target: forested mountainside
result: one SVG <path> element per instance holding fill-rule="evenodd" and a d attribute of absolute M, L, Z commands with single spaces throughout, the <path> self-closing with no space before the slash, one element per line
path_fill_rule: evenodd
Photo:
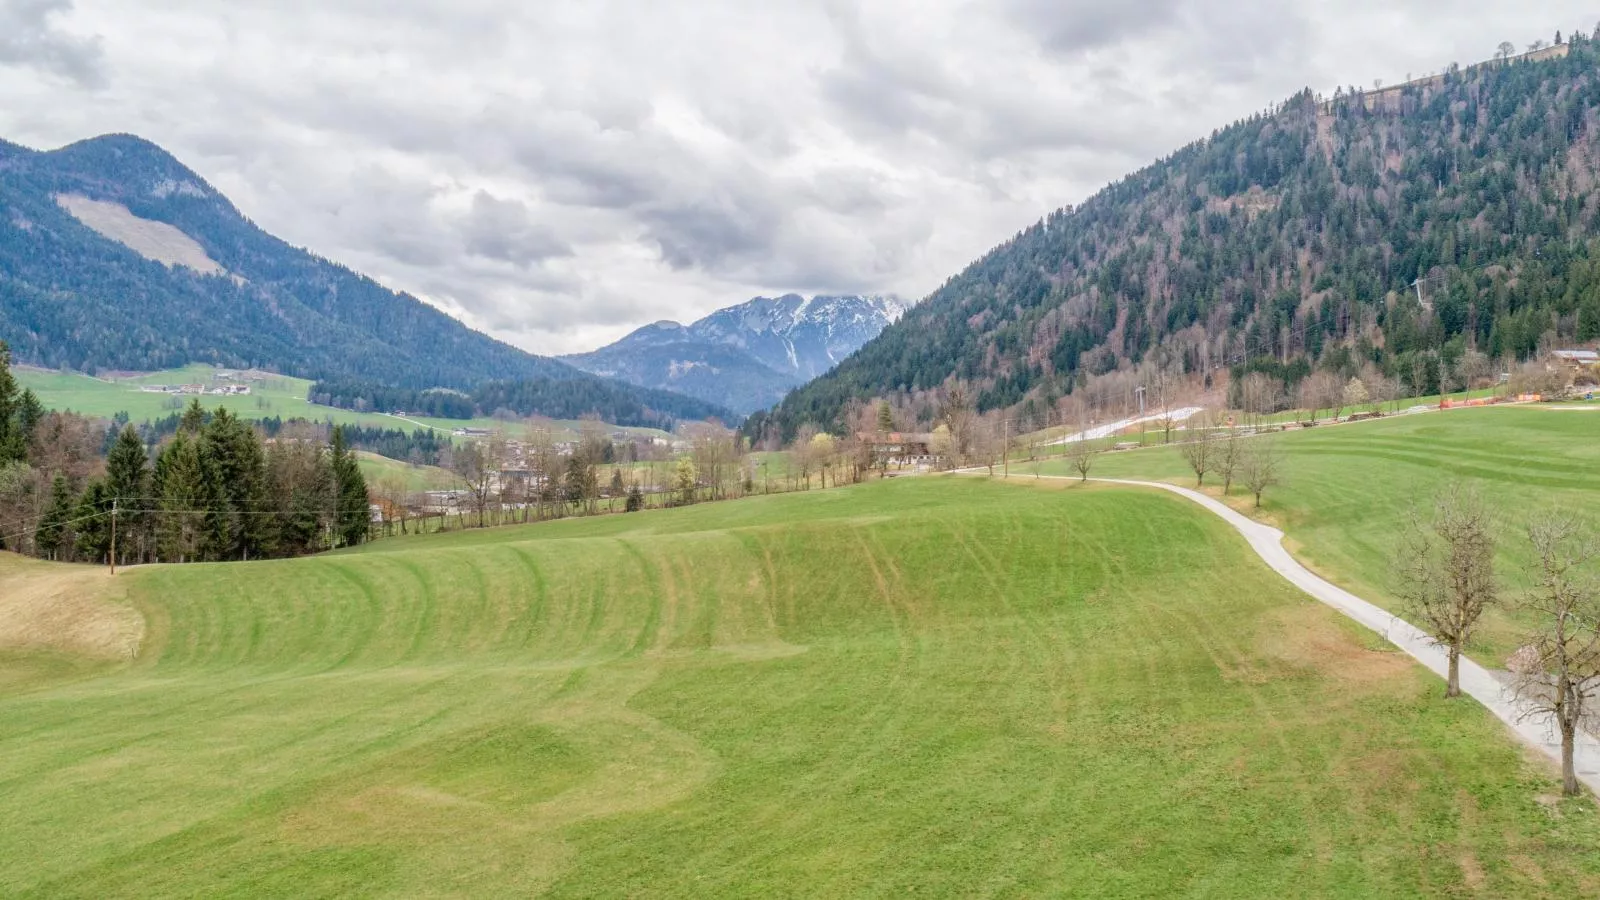
<path fill-rule="evenodd" d="M 841 412 L 854 400 L 880 396 L 910 397 L 917 415 L 931 415 L 941 386 L 966 381 L 981 409 L 1037 410 L 1104 374 L 1154 364 L 1201 381 L 1226 369 L 1264 371 L 1292 383 L 1318 367 L 1349 373 L 1369 362 L 1421 394 L 1452 377 L 1465 358 L 1527 357 L 1551 340 L 1593 342 L 1600 333 L 1600 46 L 1582 37 L 1537 54 L 1465 68 L 1376 93 L 1344 88 L 1325 100 L 1304 91 L 1273 110 L 1227 127 L 1100 191 L 1080 206 L 1055 211 L 967 267 L 831 373 L 790 394 L 775 410 L 747 421 L 749 433 L 792 435 L 802 424 L 841 428 Z"/>
<path fill-rule="evenodd" d="M 598 378 L 574 380 L 534 379 L 483 382 L 466 391 L 433 388 L 424 390 L 387 387 L 378 383 L 350 380 L 316 382 L 309 388 L 308 399 L 314 403 L 348 409 L 451 419 L 539 415 L 560 419 L 575 419 L 592 414 L 611 424 L 670 429 L 680 420 L 696 421 L 714 418 L 731 425 L 740 418 L 721 406 L 677 393 L 634 386 Z"/>
<path fill-rule="evenodd" d="M 0 333 L 19 361 L 91 372 L 102 369 L 152 371 L 197 362 L 244 368 L 266 368 L 303 377 L 360 377 L 413 387 L 466 387 L 489 378 L 586 377 L 562 363 L 523 352 L 477 332 L 424 303 L 281 240 L 256 227 L 206 181 L 154 144 L 129 135 L 110 135 L 43 153 L 0 141 Z M 171 252 L 186 264 L 168 266 L 129 247 Z M 113 239 L 84 223 L 97 213 L 119 238 Z"/>
<path fill-rule="evenodd" d="M 907 305 L 894 295 L 803 296 L 790 294 L 775 298 L 760 297 L 720 310 L 686 326 L 668 320 L 647 325 L 612 344 L 589 353 L 568 356 L 563 359 L 591 373 L 619 378 L 634 384 L 677 391 L 745 413 L 771 406 L 790 389 L 826 372 L 900 316 Z"/>

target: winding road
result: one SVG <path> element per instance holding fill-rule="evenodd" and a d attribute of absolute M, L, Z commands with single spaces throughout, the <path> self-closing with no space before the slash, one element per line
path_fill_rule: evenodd
<path fill-rule="evenodd" d="M 1448 666 L 1446 651 L 1421 630 L 1402 619 L 1338 587 L 1306 569 L 1282 546 L 1283 531 L 1253 520 L 1217 500 L 1194 490 L 1166 483 L 1116 479 L 1090 479 L 1098 482 L 1161 489 L 1184 497 L 1215 513 L 1240 533 L 1263 561 L 1301 590 L 1374 631 L 1443 678 Z M 1512 730 L 1520 739 L 1560 763 L 1560 735 L 1553 722 L 1518 702 L 1491 672 L 1465 656 L 1461 657 L 1459 675 L 1462 691 L 1478 701 Z M 1580 731 L 1574 759 L 1577 776 L 1590 790 L 1600 795 L 1600 741 Z"/>

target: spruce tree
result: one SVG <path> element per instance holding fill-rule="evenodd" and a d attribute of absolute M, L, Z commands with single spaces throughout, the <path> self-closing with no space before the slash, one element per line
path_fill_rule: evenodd
<path fill-rule="evenodd" d="M 74 513 L 75 544 L 76 554 L 87 562 L 105 563 L 108 557 L 111 538 L 111 504 L 109 492 L 103 479 L 90 482 L 83 494 Z"/>
<path fill-rule="evenodd" d="M 19 427 L 24 450 L 27 451 L 35 433 L 46 412 L 42 404 L 31 389 L 24 389 L 18 401 L 17 422 Z"/>
<path fill-rule="evenodd" d="M 336 426 L 333 431 L 331 457 L 337 500 L 335 528 L 338 541 L 344 545 L 355 545 L 365 540 L 371 520 L 370 501 L 366 483 L 354 454 L 347 446 L 342 428 Z"/>
<path fill-rule="evenodd" d="M 252 428 L 224 409 L 218 409 L 201 431 L 200 454 L 209 502 L 201 536 L 203 558 L 219 560 L 247 560 L 263 556 L 271 535 L 270 505 L 267 493 L 265 458 L 260 438 Z"/>
<path fill-rule="evenodd" d="M 148 499 L 151 493 L 149 468 L 145 448 L 134 427 L 128 424 L 120 433 L 107 457 L 106 489 L 118 512 L 118 562 L 143 559 L 148 546 L 148 516 L 142 511 L 149 507 Z"/>
<path fill-rule="evenodd" d="M 210 418 L 201 405 L 199 399 L 192 399 L 190 404 L 185 410 L 180 420 L 179 431 L 193 437 L 198 437 Z"/>
<path fill-rule="evenodd" d="M 20 401 L 16 383 L 10 371 L 10 351 L 5 342 L 0 340 L 0 466 L 13 462 L 25 462 L 27 455 L 26 440 L 19 421 Z"/>
<path fill-rule="evenodd" d="M 159 497 L 159 510 L 155 531 L 157 547 L 160 558 L 169 562 L 188 562 L 197 558 L 200 550 L 200 534 L 203 520 L 195 511 L 207 509 L 210 501 L 197 440 L 181 430 L 163 449 L 157 459 L 153 481 L 153 496 Z"/>
<path fill-rule="evenodd" d="M 74 498 L 66 477 L 58 474 L 52 481 L 51 499 L 35 535 L 36 548 L 39 556 L 58 561 L 66 561 L 70 558 L 74 538 L 70 523 L 74 516 Z"/>

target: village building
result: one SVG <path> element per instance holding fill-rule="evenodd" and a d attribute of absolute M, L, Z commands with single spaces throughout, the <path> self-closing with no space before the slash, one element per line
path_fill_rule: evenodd
<path fill-rule="evenodd" d="M 884 433 L 864 432 L 857 434 L 857 438 L 868 448 L 874 466 L 900 469 L 907 468 L 928 468 L 938 466 L 943 458 L 933 450 L 933 436 L 929 433 Z"/>

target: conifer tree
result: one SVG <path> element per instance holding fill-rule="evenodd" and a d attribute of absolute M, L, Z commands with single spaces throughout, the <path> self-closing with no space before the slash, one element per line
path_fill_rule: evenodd
<path fill-rule="evenodd" d="M 191 437 L 199 436 L 204 427 L 210 419 L 197 398 L 191 400 L 190 405 L 185 410 L 180 420 L 179 431 L 187 434 Z"/>
<path fill-rule="evenodd" d="M 271 496 L 275 503 L 274 530 L 272 552 L 276 555 L 293 555 L 325 549 L 333 544 L 338 503 L 334 472 L 327 449 L 307 442 L 281 440 L 267 451 L 267 468 Z"/>
<path fill-rule="evenodd" d="M 141 511 L 149 506 L 147 499 L 150 495 L 150 473 L 145 448 L 134 427 L 130 424 L 121 431 L 108 455 L 106 485 L 108 495 L 118 509 L 118 562 L 143 559 L 148 543 L 148 517 Z"/>
<path fill-rule="evenodd" d="M 4 341 L 0 341 L 0 464 L 25 461 L 27 454 L 26 440 L 18 421 L 20 402 L 16 383 L 10 371 L 10 351 Z"/>
<path fill-rule="evenodd" d="M 17 420 L 24 449 L 27 450 L 38 427 L 46 412 L 42 404 L 31 389 L 24 389 L 18 401 Z"/>
<path fill-rule="evenodd" d="M 39 556 L 58 561 L 66 561 L 70 556 L 74 539 L 69 523 L 74 516 L 74 498 L 66 477 L 59 474 L 53 479 L 50 502 L 36 532 L 35 543 Z"/>
<path fill-rule="evenodd" d="M 219 409 L 201 431 L 200 454 L 210 502 L 202 532 L 202 556 L 208 559 L 229 560 L 247 560 L 263 556 L 268 545 L 271 529 L 267 491 L 265 459 L 260 439 L 254 430 L 224 409 Z"/>
<path fill-rule="evenodd" d="M 104 480 L 97 480 L 90 483 L 84 492 L 73 515 L 75 532 L 75 548 L 77 556 L 89 562 L 105 563 L 109 553 L 111 526 L 111 503 L 109 493 Z"/>
<path fill-rule="evenodd" d="M 155 537 L 160 558 L 169 562 L 188 562 L 197 558 L 200 548 L 200 533 L 203 521 L 195 511 L 207 509 L 210 501 L 197 440 L 185 431 L 179 431 L 172 441 L 163 448 L 156 462 L 153 479 L 153 496 L 159 498 L 159 514 Z"/>
<path fill-rule="evenodd" d="M 342 428 L 335 427 L 333 433 L 331 459 L 337 502 L 335 521 L 336 538 L 342 545 L 355 545 L 365 540 L 371 520 L 369 495 L 366 483 L 353 452 L 347 447 Z"/>

